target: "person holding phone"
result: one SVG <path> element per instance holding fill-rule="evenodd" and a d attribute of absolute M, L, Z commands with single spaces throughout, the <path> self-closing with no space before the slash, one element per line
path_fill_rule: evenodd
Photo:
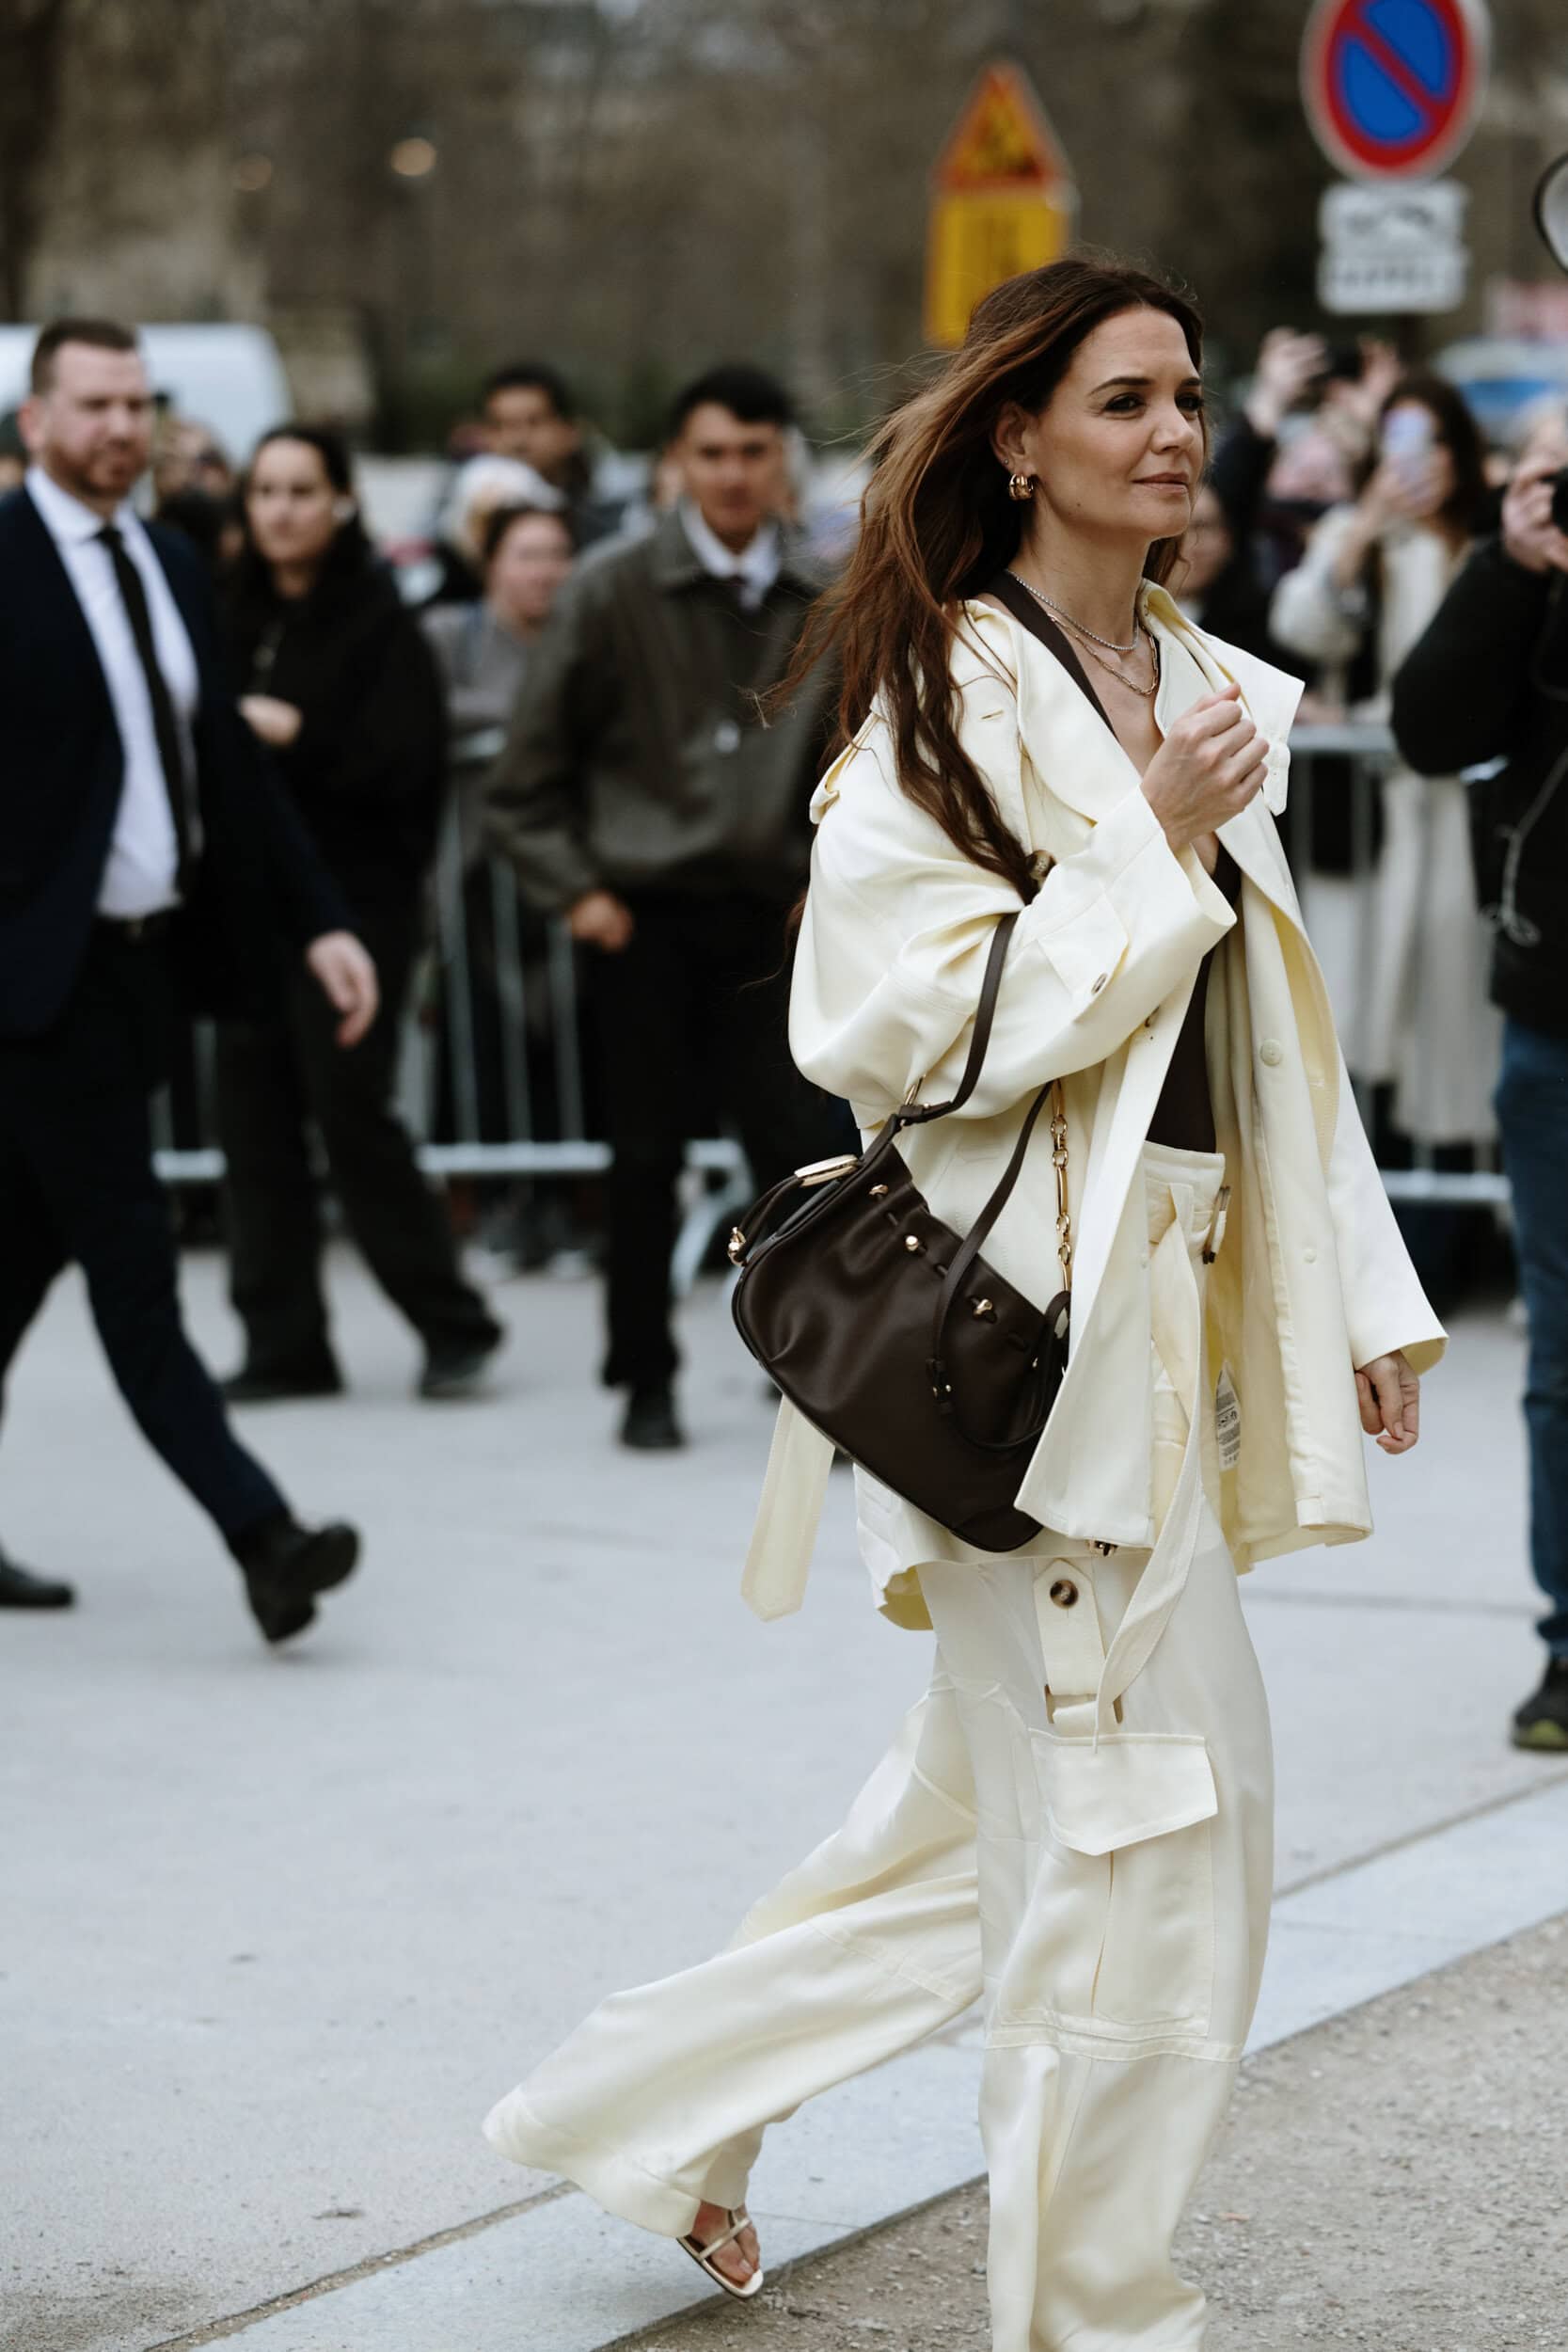
<path fill-rule="evenodd" d="M 1495 1134 L 1489 1097 L 1498 1057 L 1497 1023 L 1485 999 L 1486 932 L 1480 914 L 1465 789 L 1456 773 L 1423 779 L 1397 764 L 1382 777 L 1379 797 L 1382 834 L 1369 925 L 1359 879 L 1312 875 L 1307 892 L 1308 923 L 1328 977 L 1353 1073 L 1376 1091 L 1373 1134 L 1381 1147 L 1469 1155 Z M 1458 391 L 1437 376 L 1406 374 L 1384 400 L 1377 443 L 1356 500 L 1332 509 L 1318 526 L 1302 564 L 1280 581 L 1272 603 L 1271 628 L 1281 645 L 1322 665 L 1319 681 L 1333 701 L 1359 720 L 1386 723 L 1392 676 L 1433 616 L 1480 529 L 1488 498 L 1481 435 Z M 1428 1285 L 1451 1296 L 1458 1280 L 1459 1213 L 1428 1212 L 1411 1230 Z"/>
<path fill-rule="evenodd" d="M 1502 759 L 1501 771 L 1477 790 L 1482 898 L 1496 914 L 1490 996 L 1503 1015 L 1502 1071 L 1495 1103 L 1512 1195 L 1514 1235 L 1530 1336 L 1525 1406 L 1529 1449 L 1531 1563 L 1547 1607 L 1539 1628 L 1545 1653 L 1542 1680 L 1513 1717 L 1514 1744 L 1549 1753 L 1568 1752 L 1568 1226 L 1562 1215 L 1563 1168 L 1568 1165 L 1568 416 L 1557 412 L 1539 425 L 1504 497 L 1500 531 L 1478 545 L 1397 675 L 1391 721 L 1403 758 L 1425 776 Z"/>

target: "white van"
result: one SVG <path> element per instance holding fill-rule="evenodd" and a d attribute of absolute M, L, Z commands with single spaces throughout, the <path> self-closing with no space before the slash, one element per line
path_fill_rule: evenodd
<path fill-rule="evenodd" d="M 289 419 L 293 408 L 289 385 L 276 342 L 268 330 L 253 325 L 152 325 L 137 328 L 155 393 L 167 397 L 176 411 L 209 427 L 236 464 L 244 461 L 263 431 Z M 25 395 L 32 350 L 40 330 L 37 326 L 0 325 L 0 413 L 17 406 Z"/>

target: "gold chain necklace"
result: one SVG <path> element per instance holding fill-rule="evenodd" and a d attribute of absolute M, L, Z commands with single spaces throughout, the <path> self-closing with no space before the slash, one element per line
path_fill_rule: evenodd
<path fill-rule="evenodd" d="M 1084 644 L 1083 650 L 1103 670 L 1126 689 L 1144 699 L 1152 699 L 1161 682 L 1161 660 L 1158 639 L 1150 632 L 1140 619 L 1136 626 L 1146 642 L 1150 658 L 1151 676 L 1149 684 L 1144 688 L 1126 676 L 1120 670 L 1094 650 L 1093 644 Z"/>
<path fill-rule="evenodd" d="M 1125 644 L 1103 638 L 1069 614 L 1059 603 L 1014 570 L 1007 575 L 1039 603 L 1070 626 L 1080 634 L 1111 652 L 1124 655 L 1136 650 L 1139 618 L 1134 610 L 1134 638 Z"/>

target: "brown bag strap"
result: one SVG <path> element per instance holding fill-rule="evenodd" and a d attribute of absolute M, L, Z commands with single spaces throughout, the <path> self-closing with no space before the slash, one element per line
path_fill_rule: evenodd
<path fill-rule="evenodd" d="M 947 1101 L 927 1105 L 911 1101 L 898 1107 L 887 1123 L 880 1141 L 889 1142 L 903 1127 L 928 1122 L 958 1110 L 970 1099 L 980 1077 L 990 1041 L 1005 961 L 1019 913 L 1014 912 L 999 918 L 988 956 L 968 1057 L 957 1090 Z M 847 1155 L 843 1160 L 795 1172 L 782 1180 L 752 1206 L 745 1219 L 733 1230 L 728 1250 L 733 1263 L 739 1265 L 756 1235 L 767 1230 L 771 1215 L 787 1197 L 800 1188 L 801 1180 L 824 1182 L 853 1168 L 855 1161 Z M 1015 1167 L 1005 1181 L 1006 1189 L 988 1205 L 986 1216 L 993 1223 L 1019 1172 Z M 1038 1100 L 1027 1120 L 1024 1141 L 1040 1106 Z M 1022 1165 L 1022 1144 L 1014 1158 Z"/>
<path fill-rule="evenodd" d="M 1111 733 L 1115 733 L 1107 713 L 1070 639 L 1011 571 L 1005 570 L 990 581 L 986 593 L 999 599 L 1027 632 L 1046 645 L 1081 691 Z"/>
<path fill-rule="evenodd" d="M 960 1287 L 1017 1184 L 1038 1116 L 1048 1097 L 1054 1097 L 1053 1128 L 1058 1185 L 1058 1247 L 1065 1291 L 1070 1291 L 1070 1244 L 1066 1207 L 1066 1124 L 1059 1080 L 1053 1079 L 1043 1086 L 1029 1107 L 1006 1171 L 946 1269 L 941 1284 L 934 1314 L 929 1375 L 939 1405 L 958 1417 L 958 1408 L 944 1358 L 945 1330 Z M 1016 1434 L 995 1442 L 983 1439 L 965 1430 L 966 1439 L 985 1450 L 1006 1451 L 1018 1441 Z"/>
<path fill-rule="evenodd" d="M 971 1097 L 979 1079 L 990 1042 L 1006 958 L 1019 916 L 1016 911 L 999 918 L 989 953 L 975 1015 L 970 1050 L 958 1089 L 948 1101 L 925 1106 L 911 1100 L 894 1114 L 894 1128 L 927 1122 L 959 1109 Z"/>

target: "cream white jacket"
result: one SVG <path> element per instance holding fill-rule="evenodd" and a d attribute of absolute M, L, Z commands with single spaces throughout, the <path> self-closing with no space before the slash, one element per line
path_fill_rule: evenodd
<path fill-rule="evenodd" d="M 1227 1236 L 1210 1282 L 1212 1374 L 1226 1368 L 1241 1406 L 1240 1457 L 1222 1478 L 1221 1513 L 1238 1565 L 1306 1544 L 1356 1539 L 1371 1527 L 1353 1367 L 1401 1346 L 1418 1370 L 1437 1360 L 1445 1339 L 1414 1275 L 1364 1136 L 1277 833 L 1297 682 L 1195 628 L 1161 589 L 1148 589 L 1144 605 L 1164 654 L 1157 719 L 1164 731 L 1195 701 L 1235 678 L 1269 743 L 1270 790 L 1222 830 L 1244 880 L 1234 913 L 1190 851 L 1175 856 L 1120 746 L 1051 653 L 993 606 L 965 606 L 952 667 L 962 743 L 1045 879 L 1014 930 L 984 1073 L 965 1110 L 901 1138 L 912 1174 L 937 1216 L 967 1231 L 1007 1161 L 1029 1098 L 1053 1075 L 1065 1079 L 1074 1239 L 1072 1346 L 1067 1378 L 1016 1500 L 1046 1528 L 1131 1547 L 1153 1542 L 1147 1237 L 1132 1179 L 1202 957 L 1218 948 L 1207 1034 L 1217 1134 L 1232 1189 Z M 794 979 L 789 1038 L 797 1063 L 817 1084 L 848 1099 L 867 1134 L 917 1086 L 927 1101 L 956 1090 L 995 920 L 1020 904 L 1009 884 L 972 865 L 897 787 L 888 726 L 875 713 L 817 788 L 812 877 Z M 799 1604 L 822 1461 L 786 1406 L 751 1570 L 753 1605 L 768 1615 Z M 863 1475 L 858 1479 L 861 1536 L 881 1608 L 902 1624 L 927 1624 L 917 1579 L 921 1561 L 969 1556 L 948 1533 Z M 1042 1307 L 1059 1285 L 1050 1138 L 1041 1120 L 1016 1192 L 986 1246 L 990 1263 Z"/>

